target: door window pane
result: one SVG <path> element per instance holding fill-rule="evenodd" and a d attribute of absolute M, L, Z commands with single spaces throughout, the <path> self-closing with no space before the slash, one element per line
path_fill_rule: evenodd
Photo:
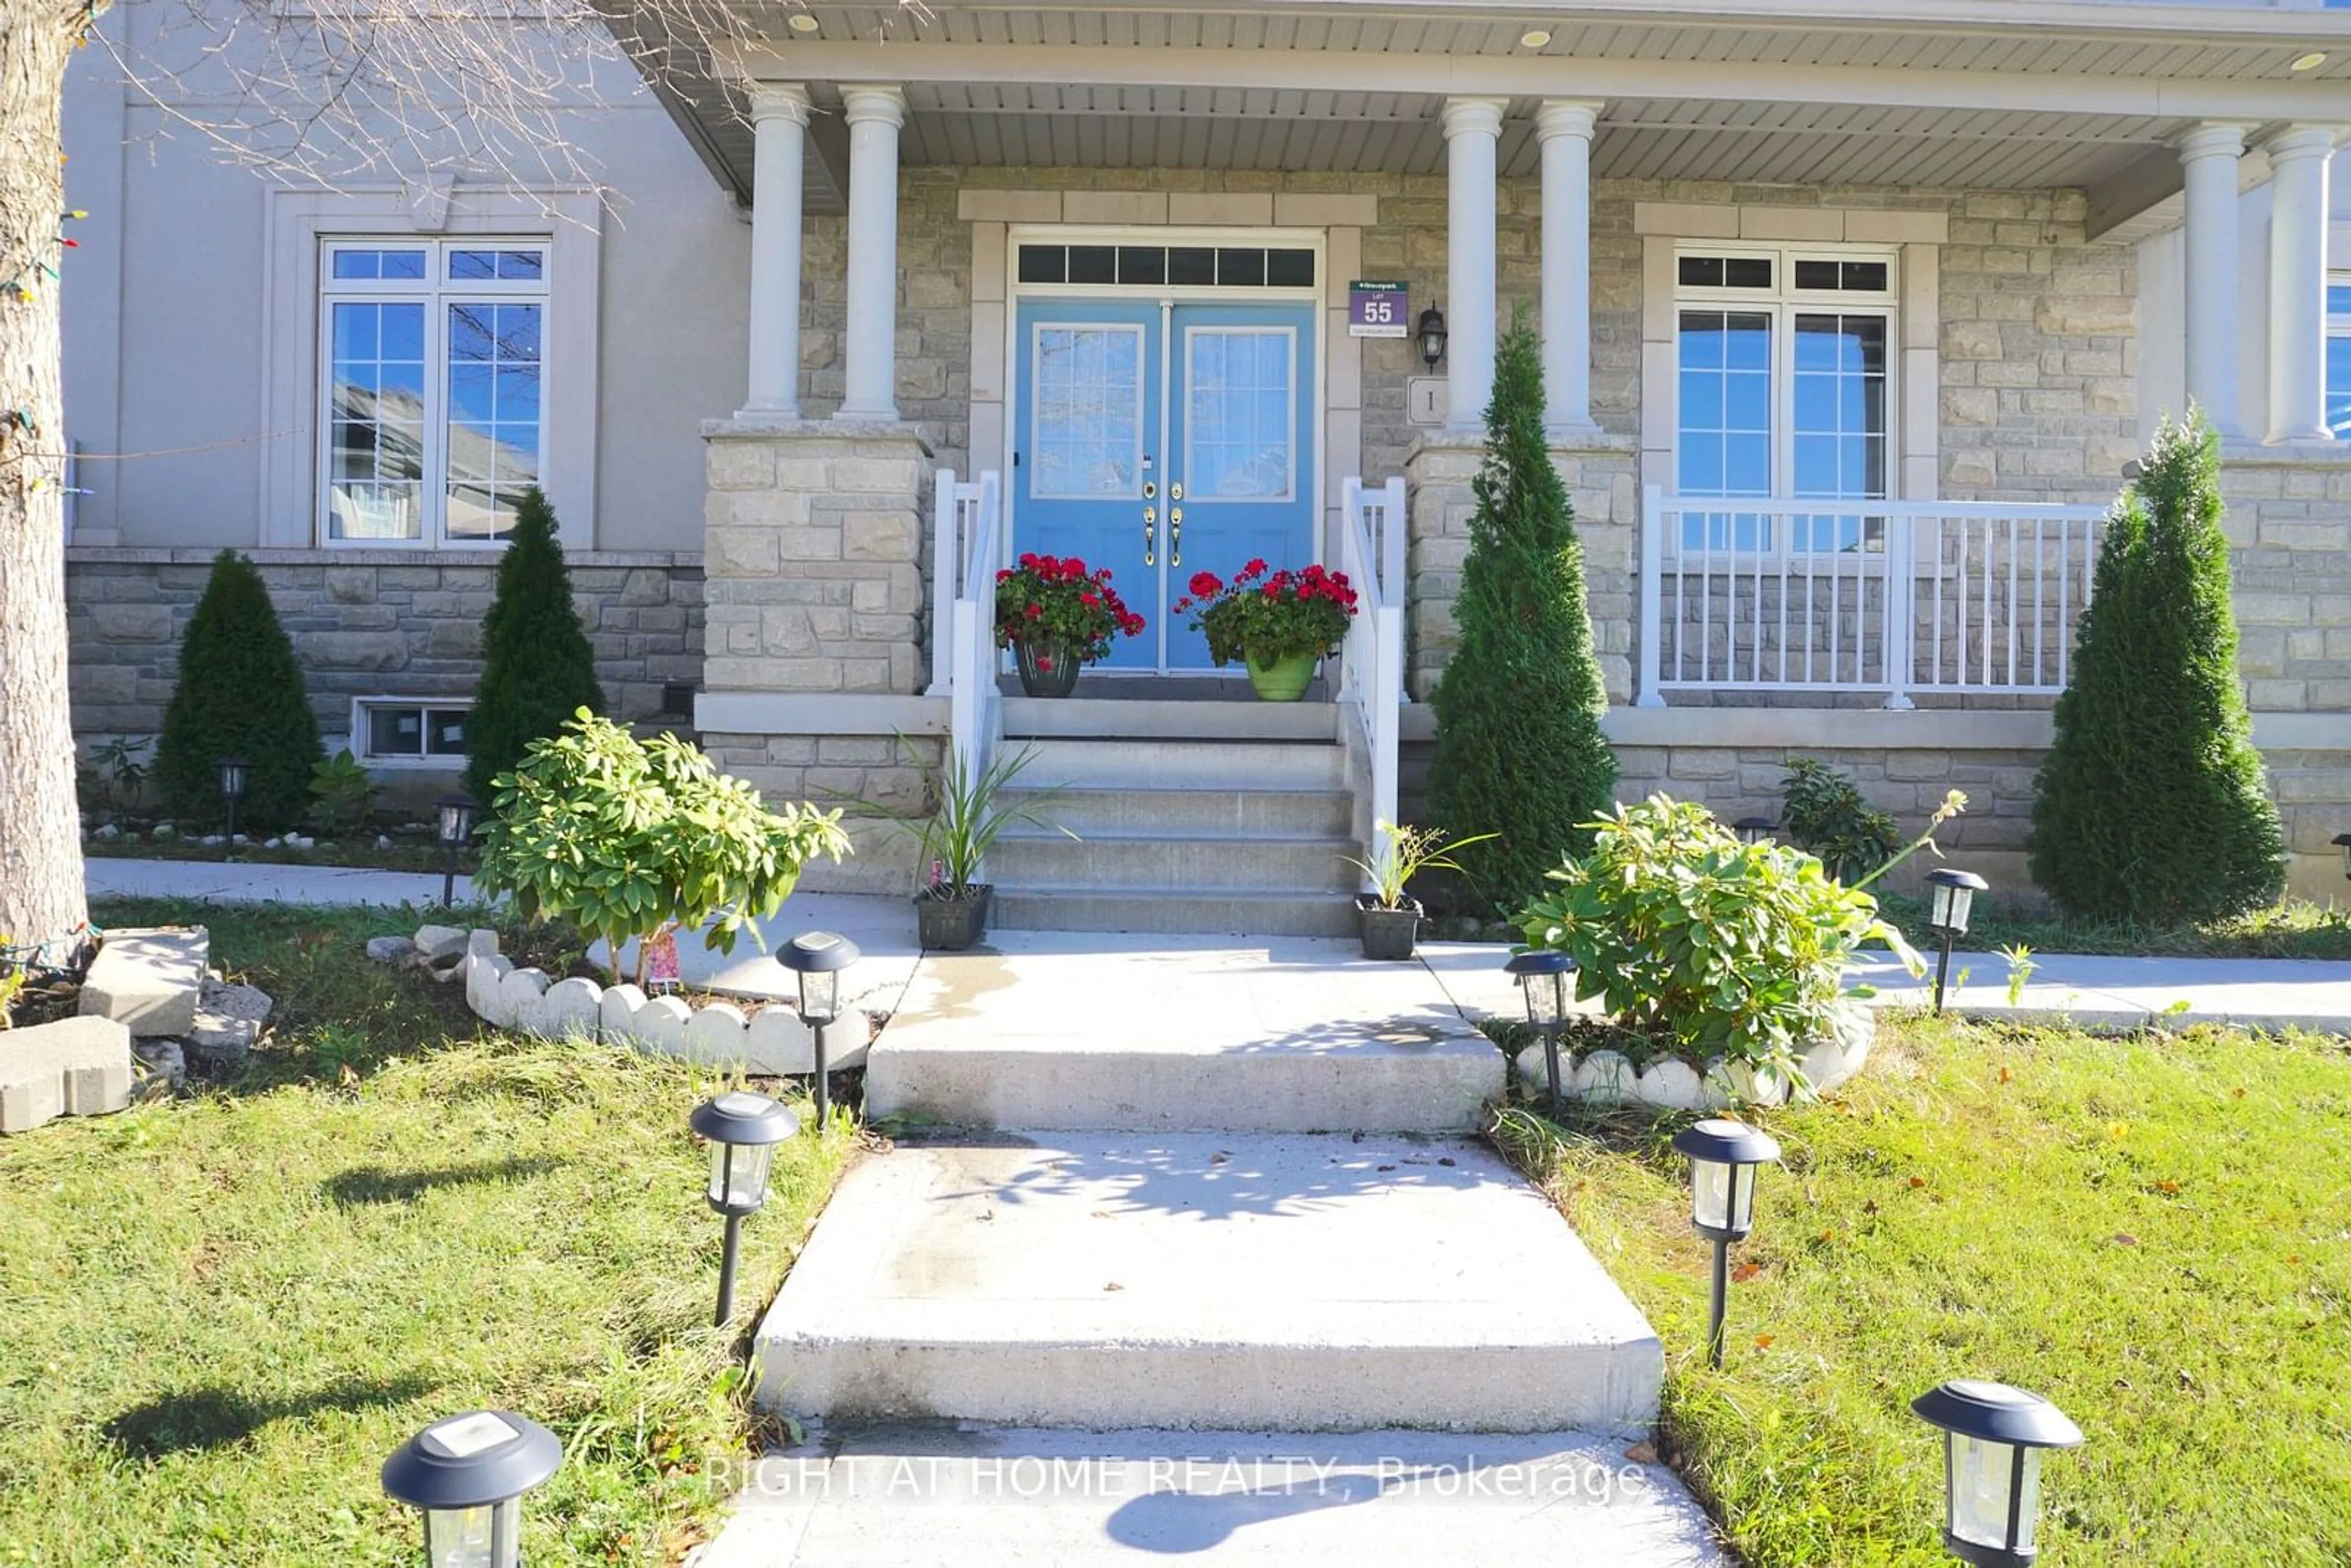
<path fill-rule="evenodd" d="M 1293 334 L 1287 329 L 1193 328 L 1186 332 L 1186 453 L 1183 476 L 1192 499 L 1289 499 L 1294 486 Z"/>
<path fill-rule="evenodd" d="M 1143 337 L 1140 326 L 1052 324 L 1036 327 L 1029 495 L 1039 498 L 1132 497 L 1138 496 L 1143 415 Z"/>
<path fill-rule="evenodd" d="M 329 498 L 327 529 L 329 538 L 407 540 L 422 538 L 424 412 L 422 349 L 423 305 L 418 302 L 336 302 L 330 313 Z"/>

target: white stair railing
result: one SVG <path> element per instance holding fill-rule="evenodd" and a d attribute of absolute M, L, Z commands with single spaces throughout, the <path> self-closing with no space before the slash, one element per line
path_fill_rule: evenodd
<path fill-rule="evenodd" d="M 1382 488 L 1367 490 L 1357 476 L 1343 481 L 1340 566 L 1358 592 L 1358 612 L 1351 622 L 1343 648 L 1339 700 L 1343 715 L 1353 714 L 1369 762 L 1372 830 L 1365 860 L 1378 865 L 1390 848 L 1378 824 L 1395 822 L 1397 807 L 1398 736 L 1404 702 L 1405 490 L 1402 477 L 1391 477 Z"/>
<path fill-rule="evenodd" d="M 1001 695 L 998 682 L 998 661 L 994 637 L 996 564 L 1003 556 L 999 474 L 988 471 L 966 488 L 974 493 L 965 528 L 960 584 L 946 609 L 950 713 L 950 768 L 957 759 L 973 778 L 988 768 L 1003 733 Z M 947 513 L 952 475 L 941 474 L 941 513 Z M 941 559 L 955 559 L 946 553 L 943 524 Z"/>
<path fill-rule="evenodd" d="M 1910 708 L 1917 693 L 2054 695 L 2068 684 L 2073 640 L 2089 595 L 2105 508 L 2088 506 L 1928 501 L 1677 497 L 1651 486 L 1643 492 L 1638 706 L 1662 706 L 1668 690 L 1883 693 L 1886 708 Z"/>
<path fill-rule="evenodd" d="M 931 682 L 926 695 L 946 695 L 952 689 L 954 675 L 954 606 L 972 570 L 976 515 L 981 504 L 983 487 L 992 475 L 961 481 L 952 469 L 941 469 L 935 476 L 931 632 Z M 983 569 L 984 573 L 993 571 L 992 559 Z"/>

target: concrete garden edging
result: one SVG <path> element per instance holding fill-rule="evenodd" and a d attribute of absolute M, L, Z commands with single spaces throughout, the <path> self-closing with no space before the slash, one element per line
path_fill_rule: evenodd
<path fill-rule="evenodd" d="M 1562 1097 L 1595 1106 L 1644 1105 L 1659 1110 L 1710 1112 L 1744 1104 L 1775 1106 L 1786 1102 L 1790 1086 L 1782 1082 L 1759 1085 L 1750 1066 L 1715 1061 L 1702 1075 L 1687 1062 L 1669 1058 L 1637 1069 L 1623 1053 L 1602 1048 L 1586 1053 L 1577 1061 L 1562 1060 Z M 1798 1054 L 1798 1064 L 1815 1093 L 1825 1093 L 1853 1078 L 1865 1065 L 1876 1031 L 1875 1012 L 1865 1003 L 1848 998 L 1833 1009 L 1833 1035 Z M 1514 1060 L 1521 1081 L 1540 1096 L 1548 1087 L 1545 1051 L 1539 1041 L 1521 1050 Z"/>
<path fill-rule="evenodd" d="M 729 1001 L 713 1000 L 695 1008 L 678 996 L 648 996 L 633 984 L 605 987 L 579 976 L 553 981 L 537 967 L 517 967 L 497 950 L 496 932 L 480 928 L 470 933 L 463 969 L 465 999 L 472 1012 L 495 1027 L 543 1039 L 579 1038 L 763 1075 L 799 1075 L 815 1071 L 814 1051 L 808 1029 L 788 1006 L 771 1005 L 752 1015 Z M 872 1030 L 866 1014 L 852 1010 L 825 1030 L 829 1070 L 862 1066 Z"/>

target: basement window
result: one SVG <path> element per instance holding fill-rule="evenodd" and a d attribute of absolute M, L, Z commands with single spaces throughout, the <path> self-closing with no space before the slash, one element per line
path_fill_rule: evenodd
<path fill-rule="evenodd" d="M 355 699 L 351 727 L 352 747 L 356 758 L 372 765 L 436 766 L 461 763 L 468 757 L 466 732 L 470 706 L 444 700 L 388 696 Z"/>

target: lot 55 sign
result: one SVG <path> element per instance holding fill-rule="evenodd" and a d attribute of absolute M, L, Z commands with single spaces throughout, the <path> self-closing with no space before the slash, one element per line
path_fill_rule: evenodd
<path fill-rule="evenodd" d="M 1349 335 L 1357 338 L 1404 338 L 1408 336 L 1408 307 L 1407 286 L 1405 282 L 1353 280 L 1350 287 Z"/>

